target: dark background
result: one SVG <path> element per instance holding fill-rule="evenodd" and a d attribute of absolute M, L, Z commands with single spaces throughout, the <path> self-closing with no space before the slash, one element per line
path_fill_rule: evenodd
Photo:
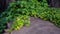
<path fill-rule="evenodd" d="M 13 0 L 0 0 L 0 13 L 6 9 L 7 9 L 8 6 L 10 2 L 15 1 Z M 59 8 L 60 6 L 60 0 L 47 0 L 48 3 L 50 7 L 54 7 Z M 41 1 L 43 0 L 39 0 L 37 1 Z"/>

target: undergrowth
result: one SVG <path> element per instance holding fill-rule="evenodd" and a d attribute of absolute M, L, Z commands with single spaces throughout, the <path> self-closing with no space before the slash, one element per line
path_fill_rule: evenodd
<path fill-rule="evenodd" d="M 46 0 L 40 0 L 42 1 L 34 0 L 18 0 L 9 4 L 8 9 L 6 9 L 6 11 L 2 13 L 0 17 L 1 17 L 0 23 L 1 21 L 0 28 L 1 28 L 0 31 L 4 30 L 6 26 L 4 24 L 8 23 L 10 20 L 13 20 L 13 22 L 11 26 L 11 30 L 17 30 L 21 28 L 26 25 L 29 26 L 30 22 L 30 18 L 31 16 L 40 18 L 44 20 L 48 20 L 55 24 L 57 27 L 60 27 L 60 9 L 58 8 L 49 8 L 49 7 Z M 2 24 L 2 25 L 1 26 L 1 24 Z M 3 25 L 5 26 L 2 26 Z M 4 28 L 3 29 L 3 27 L 4 27 Z"/>

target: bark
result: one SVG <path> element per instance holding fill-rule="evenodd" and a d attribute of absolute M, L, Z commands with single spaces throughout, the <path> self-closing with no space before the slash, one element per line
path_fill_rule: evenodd
<path fill-rule="evenodd" d="M 10 2 L 14 2 L 16 0 L 0 0 L 0 13 L 4 11 L 6 9 L 7 9 L 8 6 Z"/>

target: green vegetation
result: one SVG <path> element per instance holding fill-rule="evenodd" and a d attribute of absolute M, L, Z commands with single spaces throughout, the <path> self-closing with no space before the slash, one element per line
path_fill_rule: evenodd
<path fill-rule="evenodd" d="M 44 20 L 48 20 L 52 22 L 57 26 L 60 27 L 60 9 L 59 8 L 55 9 L 57 8 L 49 8 L 49 7 L 46 0 L 41 0 L 40 2 L 37 0 L 18 0 L 18 1 L 10 3 L 10 4 L 7 10 L 1 14 L 1 16 L 0 20 L 1 18 L 0 23 L 1 21 L 0 28 L 0 33 L 4 30 L 6 26 L 4 25 L 7 23 L 11 20 L 13 20 L 12 27 L 11 25 L 11 30 L 17 30 L 22 27 L 26 25 L 29 26 L 30 22 L 30 18 L 31 16 L 40 18 Z M 2 26 L 3 25 L 5 26 Z"/>

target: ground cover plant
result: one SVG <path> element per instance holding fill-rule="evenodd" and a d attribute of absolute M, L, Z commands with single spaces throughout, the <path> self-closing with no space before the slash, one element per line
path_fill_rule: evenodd
<path fill-rule="evenodd" d="M 40 18 L 44 20 L 48 20 L 55 24 L 57 27 L 60 27 L 60 9 L 58 8 L 50 8 L 46 0 L 39 0 L 41 1 L 35 0 L 18 0 L 9 4 L 8 9 L 6 9 L 0 16 L 0 20 L 1 18 L 0 23 L 1 23 L 0 26 L 0 33 L 2 33 L 2 31 L 6 28 L 6 24 L 10 22 L 8 21 L 11 21 L 12 19 L 13 22 L 11 26 L 11 32 L 13 30 L 17 30 L 23 27 L 24 26 L 29 26 L 30 24 L 30 18 L 31 16 Z"/>

